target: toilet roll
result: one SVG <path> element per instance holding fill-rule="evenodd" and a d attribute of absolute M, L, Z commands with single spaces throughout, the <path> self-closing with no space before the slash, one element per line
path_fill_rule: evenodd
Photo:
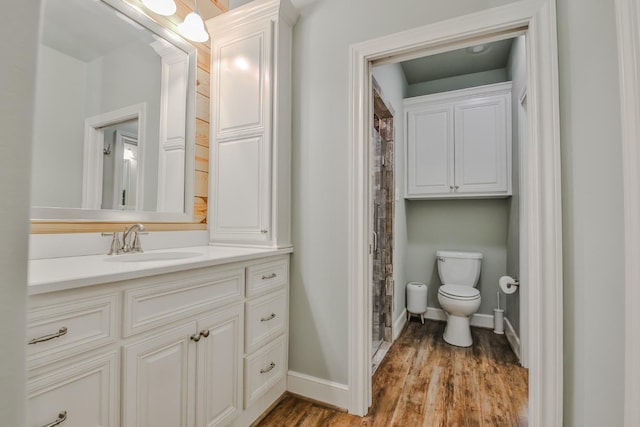
<path fill-rule="evenodd" d="M 516 280 L 509 276 L 502 276 L 499 280 L 499 285 L 501 290 L 506 294 L 512 294 L 516 292 L 518 288 L 518 286 L 517 286 L 512 285 L 510 286 L 508 285 L 516 282 Z"/>

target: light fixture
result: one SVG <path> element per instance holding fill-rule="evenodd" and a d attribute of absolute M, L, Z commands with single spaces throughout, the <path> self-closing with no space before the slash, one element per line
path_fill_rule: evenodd
<path fill-rule="evenodd" d="M 486 52 L 489 48 L 490 46 L 486 44 L 482 44 L 470 47 L 466 49 L 468 53 L 476 55 L 479 54 Z"/>
<path fill-rule="evenodd" d="M 176 11 L 176 5 L 174 0 L 142 0 L 142 3 L 149 9 L 155 13 L 165 16 L 169 16 L 173 15 Z"/>
<path fill-rule="evenodd" d="M 189 40 L 197 42 L 204 42 L 208 40 L 209 36 L 205 29 L 204 23 L 198 12 L 197 1 L 195 1 L 195 7 L 194 11 L 188 14 L 185 18 L 184 22 L 178 25 L 178 30 L 180 34 Z"/>

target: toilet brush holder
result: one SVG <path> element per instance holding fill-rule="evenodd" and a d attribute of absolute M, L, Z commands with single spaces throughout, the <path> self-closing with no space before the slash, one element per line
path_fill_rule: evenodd
<path fill-rule="evenodd" d="M 504 310 L 502 309 L 497 308 L 493 310 L 494 312 L 494 333 L 499 334 L 504 334 Z"/>

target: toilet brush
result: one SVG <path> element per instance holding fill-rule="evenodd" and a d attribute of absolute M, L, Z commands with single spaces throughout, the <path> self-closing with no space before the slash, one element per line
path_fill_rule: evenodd
<path fill-rule="evenodd" d="M 504 311 L 500 307 L 500 292 L 498 289 L 497 294 L 497 307 L 494 311 L 494 333 L 499 334 L 504 334 Z"/>

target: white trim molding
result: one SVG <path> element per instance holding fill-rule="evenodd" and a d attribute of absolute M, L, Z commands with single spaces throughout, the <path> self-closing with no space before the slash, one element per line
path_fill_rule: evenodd
<path fill-rule="evenodd" d="M 343 409 L 347 409 L 349 402 L 349 395 L 348 386 L 343 384 L 329 381 L 315 377 L 293 371 L 288 371 L 287 386 L 287 391 L 305 397 Z"/>
<path fill-rule="evenodd" d="M 640 358 L 640 336 L 637 332 L 640 328 L 640 265 L 638 261 L 640 257 L 640 62 L 640 5 L 638 0 L 616 0 L 616 10 L 621 103 L 623 179 L 625 247 L 625 372 L 624 425 L 628 427 L 640 425 L 640 368 L 637 363 Z"/>
<path fill-rule="evenodd" d="M 525 0 L 357 44 L 350 46 L 349 115 L 349 200 L 348 261 L 349 271 L 348 360 L 349 412 L 365 416 L 371 403 L 370 284 L 369 246 L 371 242 L 369 156 L 371 93 L 371 67 L 374 62 L 392 62 L 474 45 L 481 41 L 508 38 L 525 33 L 527 38 L 529 140 L 524 157 L 526 161 L 522 183 L 528 217 L 525 238 L 529 245 L 526 256 L 527 272 L 519 278 L 529 286 L 529 324 L 533 326 L 527 338 L 527 346 L 531 351 L 528 417 L 531 426 L 561 426 L 563 419 L 563 318 L 561 199 L 556 17 L 555 0 Z"/>
<path fill-rule="evenodd" d="M 407 324 L 407 312 L 406 308 L 404 309 L 403 309 L 401 313 L 396 319 L 394 322 L 393 326 L 392 337 L 392 341 L 395 342 L 398 338 L 404 329 L 406 324 Z"/>
<path fill-rule="evenodd" d="M 506 316 L 504 320 L 505 322 L 505 335 L 510 346 L 512 350 L 522 365 L 522 356 L 520 339 L 517 334 L 513 326 Z"/>

